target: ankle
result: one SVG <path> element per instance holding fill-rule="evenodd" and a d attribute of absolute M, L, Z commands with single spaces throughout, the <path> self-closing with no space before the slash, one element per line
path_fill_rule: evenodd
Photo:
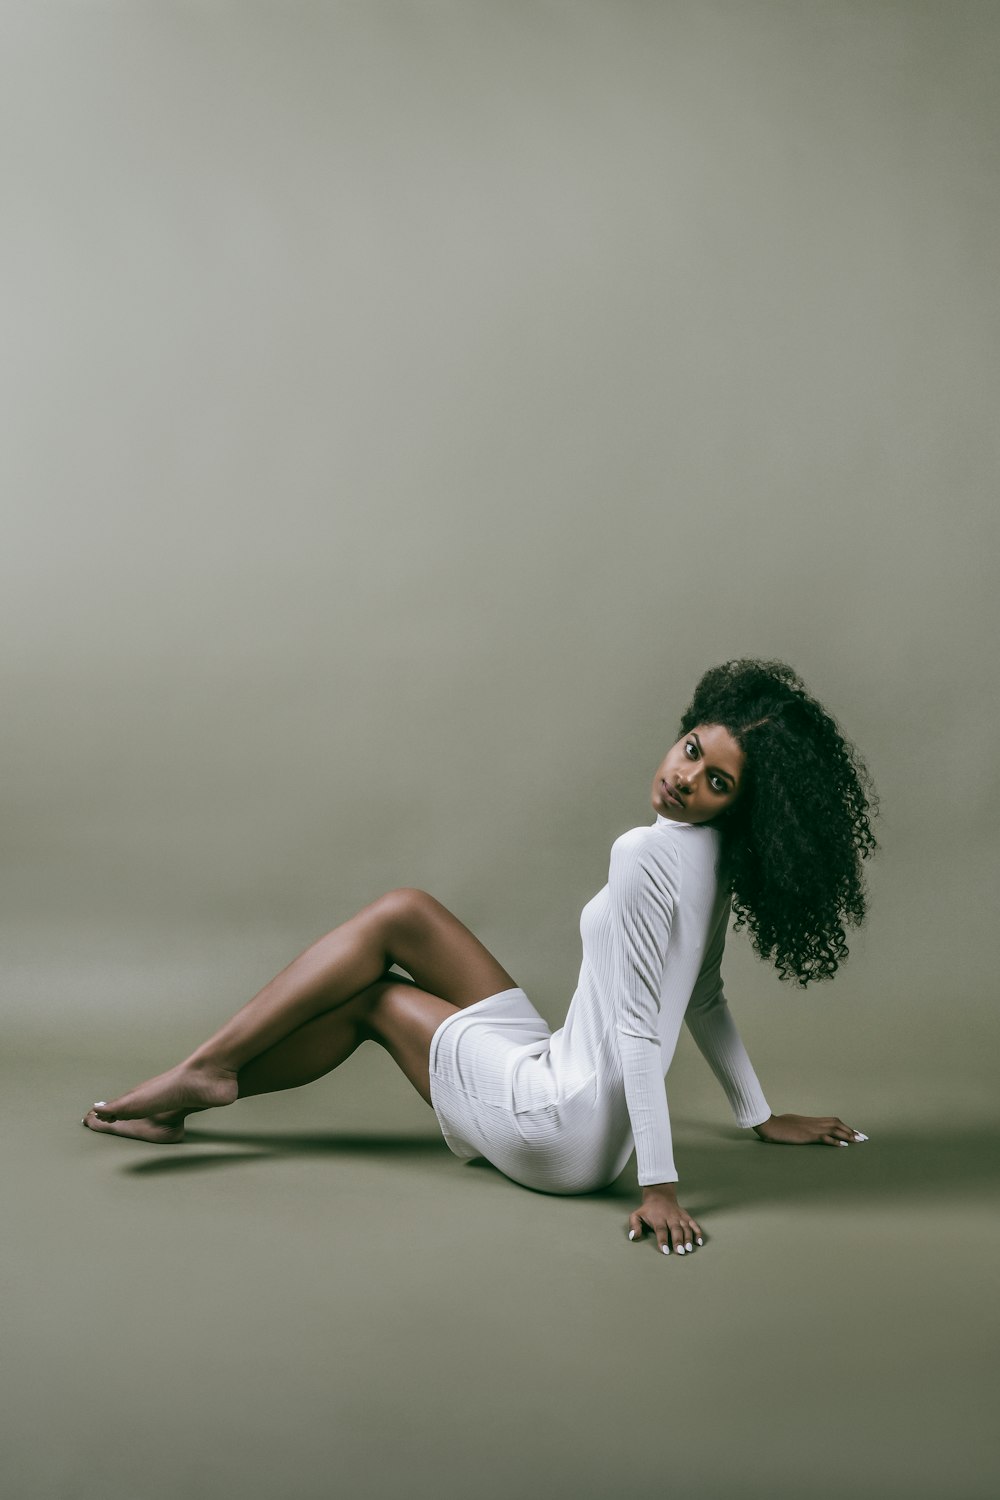
<path fill-rule="evenodd" d="M 228 1060 L 209 1053 L 203 1053 L 197 1051 L 182 1063 L 183 1068 L 193 1071 L 208 1077 L 231 1077 L 235 1078 L 238 1074 L 238 1068 Z"/>

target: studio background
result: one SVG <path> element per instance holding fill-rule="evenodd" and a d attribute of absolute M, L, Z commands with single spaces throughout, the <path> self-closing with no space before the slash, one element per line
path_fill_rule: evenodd
<path fill-rule="evenodd" d="M 16 1212 L 7 1229 L 22 1296 L 10 1318 L 11 1493 L 86 1498 L 127 1482 L 133 1500 L 204 1494 L 498 1495 L 601 1496 L 667 1479 L 693 1495 L 920 1495 L 993 1493 L 997 1459 L 985 1436 L 986 1267 L 997 1246 L 983 1198 L 995 1150 L 996 879 L 997 9 L 993 4 L 751 0 L 645 3 L 4 3 L 0 71 L 5 438 L 0 596 L 5 681 L 4 1004 Z M 557 1027 L 577 982 L 580 908 L 605 883 L 611 841 L 653 817 L 649 783 L 702 671 L 744 653 L 790 660 L 860 748 L 881 794 L 869 918 L 836 982 L 796 993 L 731 933 L 724 967 L 731 1006 L 773 1109 L 839 1114 L 872 1138 L 849 1153 L 768 1151 L 734 1128 L 719 1090 L 685 1034 L 668 1080 L 683 1203 L 707 1221 L 711 1243 L 682 1265 L 624 1241 L 635 1166 L 609 1197 L 546 1198 L 450 1157 L 428 1109 L 380 1050 L 366 1047 L 322 1083 L 213 1114 L 176 1154 L 80 1131 L 82 1110 L 185 1055 L 309 942 L 394 885 L 426 887 L 470 926 Z"/>

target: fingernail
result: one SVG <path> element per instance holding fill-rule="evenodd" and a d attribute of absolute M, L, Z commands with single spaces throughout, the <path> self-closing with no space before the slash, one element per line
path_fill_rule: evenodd
<path fill-rule="evenodd" d="M 670 1255 L 670 1248 L 664 1244 L 661 1248 L 663 1253 L 666 1255 Z"/>
<path fill-rule="evenodd" d="M 677 1246 L 677 1255 L 684 1255 L 685 1251 L 683 1246 Z"/>
<path fill-rule="evenodd" d="M 691 1252 L 693 1250 L 693 1246 L 691 1242 L 686 1242 L 685 1249 L 687 1252 Z"/>
<path fill-rule="evenodd" d="M 836 1143 L 840 1146 L 847 1146 L 848 1142 L 841 1140 Z"/>
<path fill-rule="evenodd" d="M 96 1101 L 92 1107 L 96 1108 L 100 1107 L 104 1107 L 107 1105 L 107 1101 Z"/>
<path fill-rule="evenodd" d="M 630 1240 L 634 1240 L 635 1236 L 635 1230 L 630 1230 L 628 1236 Z"/>
<path fill-rule="evenodd" d="M 698 1236 L 697 1243 L 699 1246 L 703 1245 L 703 1238 L 699 1237 Z"/>
<path fill-rule="evenodd" d="M 859 1132 L 855 1132 L 855 1139 L 859 1141 L 868 1141 L 868 1136 L 864 1134 Z"/>

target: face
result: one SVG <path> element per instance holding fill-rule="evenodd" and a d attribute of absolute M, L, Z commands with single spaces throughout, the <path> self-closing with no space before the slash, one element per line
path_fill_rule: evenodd
<path fill-rule="evenodd" d="M 674 744 L 657 770 L 653 781 L 652 802 L 654 809 L 672 821 L 694 824 L 710 822 L 734 804 L 739 797 L 745 759 L 743 751 L 722 725 L 699 724 Z"/>

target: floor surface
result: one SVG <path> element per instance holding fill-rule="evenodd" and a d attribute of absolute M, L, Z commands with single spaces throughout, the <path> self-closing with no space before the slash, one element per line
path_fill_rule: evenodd
<path fill-rule="evenodd" d="M 111 1056 L 91 1038 L 77 1044 L 21 1041 L 6 1057 L 4 1452 L 0 1477 L 9 1500 L 208 1500 L 217 1496 L 437 1500 L 586 1500 L 652 1491 L 707 1497 L 831 1500 L 836 1496 L 971 1500 L 995 1494 L 1000 1467 L 993 1437 L 998 1229 L 992 1185 L 998 1142 L 979 1105 L 935 1122 L 886 1093 L 863 1111 L 868 1144 L 850 1149 L 768 1147 L 730 1124 L 713 1080 L 685 1060 L 674 1091 L 675 1144 L 689 1190 L 679 1196 L 706 1227 L 706 1245 L 683 1260 L 626 1240 L 628 1212 L 638 1204 L 633 1162 L 609 1191 L 564 1199 L 519 1188 L 483 1161 L 463 1165 L 447 1151 L 430 1110 L 373 1043 L 320 1083 L 205 1114 L 185 1145 L 171 1149 L 94 1135 L 79 1124 L 85 1106 L 175 1060 L 133 1039 Z"/>

